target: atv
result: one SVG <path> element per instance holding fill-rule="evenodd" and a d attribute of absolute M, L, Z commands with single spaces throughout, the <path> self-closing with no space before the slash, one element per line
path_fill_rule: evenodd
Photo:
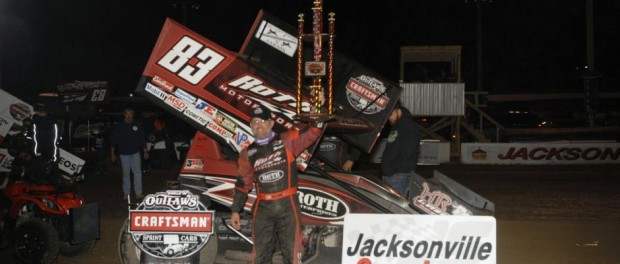
<path fill-rule="evenodd" d="M 97 203 L 86 204 L 82 196 L 76 193 L 75 183 L 84 179 L 82 174 L 68 176 L 61 172 L 57 183 L 50 185 L 35 184 L 32 178 L 34 173 L 30 168 L 22 167 L 16 179 L 6 179 L 7 183 L 2 192 L 9 202 L 9 206 L 4 215 L 0 220 L 5 239 L 7 239 L 15 260 L 20 263 L 53 263 L 59 253 L 65 256 L 74 256 L 90 252 L 99 236 L 99 215 Z"/>

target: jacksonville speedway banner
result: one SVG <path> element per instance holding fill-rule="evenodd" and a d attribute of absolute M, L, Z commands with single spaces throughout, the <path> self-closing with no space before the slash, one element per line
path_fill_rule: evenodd
<path fill-rule="evenodd" d="M 372 214 L 346 214 L 344 223 L 342 257 L 341 263 L 388 264 L 492 264 L 496 263 L 497 248 L 496 237 L 497 232 L 495 218 L 490 216 L 448 216 L 424 215 Z"/>
<path fill-rule="evenodd" d="M 402 91 L 402 87 L 336 51 L 334 57 L 334 85 L 333 90 L 334 110 L 337 115 L 353 119 L 348 122 L 356 122 L 355 119 L 368 121 L 373 124 L 374 129 L 370 131 L 342 134 L 342 138 L 357 147 L 369 153 L 377 140 L 382 128 Z M 239 53 L 248 57 L 250 61 L 257 61 L 263 66 L 278 74 L 278 77 L 294 83 L 297 76 L 297 36 L 297 28 L 288 24 L 261 9 Z M 313 46 L 309 43 L 304 45 L 305 58 L 311 58 Z M 335 45 L 337 50 L 338 43 L 336 38 Z M 327 49 L 325 44 L 323 49 Z"/>
<path fill-rule="evenodd" d="M 620 164 L 620 143 L 611 142 L 607 143 L 594 142 L 590 143 L 583 142 L 540 142 L 538 143 L 463 143 L 461 146 L 461 162 L 465 164 L 530 165 L 566 165 L 589 164 Z"/>
<path fill-rule="evenodd" d="M 293 120 L 296 106 L 296 91 L 295 87 L 248 63 L 242 58 L 168 18 L 165 23 L 136 90 L 147 98 L 191 124 L 202 132 L 217 140 L 230 146 L 234 150 L 239 151 L 254 141 L 249 124 L 251 110 L 261 104 L 271 109 L 275 123 L 274 128 L 275 132 L 281 132 L 298 126 Z M 302 111 L 309 112 L 310 108 L 307 98 L 302 98 Z"/>

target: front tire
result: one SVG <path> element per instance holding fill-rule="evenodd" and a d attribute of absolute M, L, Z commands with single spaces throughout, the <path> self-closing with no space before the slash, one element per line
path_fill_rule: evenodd
<path fill-rule="evenodd" d="M 49 223 L 37 218 L 29 218 L 18 225 L 15 231 L 12 241 L 11 249 L 15 258 L 21 263 L 37 263 L 48 264 L 53 262 L 58 255 L 59 249 L 59 238 L 56 229 Z"/>

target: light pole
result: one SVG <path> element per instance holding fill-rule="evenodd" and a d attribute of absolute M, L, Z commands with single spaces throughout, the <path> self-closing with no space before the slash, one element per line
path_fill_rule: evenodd
<path fill-rule="evenodd" d="M 476 23 L 476 28 L 477 34 L 476 43 L 477 79 L 477 86 L 476 91 L 483 91 L 483 65 L 482 61 L 483 53 L 482 28 L 482 3 L 487 2 L 491 3 L 493 0 L 465 0 L 466 3 L 474 1 L 476 5 L 477 20 Z"/>

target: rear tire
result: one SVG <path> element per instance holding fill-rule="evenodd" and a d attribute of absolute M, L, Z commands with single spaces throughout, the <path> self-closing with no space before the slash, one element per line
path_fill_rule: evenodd
<path fill-rule="evenodd" d="M 21 263 L 38 263 L 47 264 L 52 263 L 57 258 L 59 250 L 59 241 L 58 234 L 55 228 L 49 223 L 37 218 L 29 218 L 19 224 L 16 229 L 12 241 L 11 250 L 15 258 Z"/>

